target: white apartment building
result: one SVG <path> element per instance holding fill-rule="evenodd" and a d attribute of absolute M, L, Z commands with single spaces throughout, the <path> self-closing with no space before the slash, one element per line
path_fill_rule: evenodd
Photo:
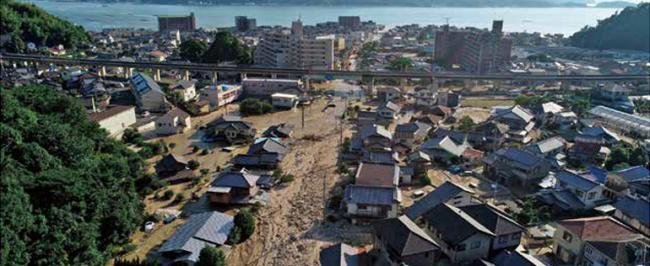
<path fill-rule="evenodd" d="M 255 64 L 259 65 L 282 68 L 330 69 L 334 69 L 334 43 L 335 39 L 328 36 L 313 38 L 304 38 L 302 35 L 302 23 L 299 21 L 293 21 L 291 33 L 287 30 L 272 32 L 261 39 L 255 52 L 254 59 Z"/>

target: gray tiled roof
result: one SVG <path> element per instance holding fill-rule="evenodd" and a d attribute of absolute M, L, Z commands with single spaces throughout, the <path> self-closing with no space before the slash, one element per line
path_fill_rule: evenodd
<path fill-rule="evenodd" d="M 392 134 L 384 127 L 380 125 L 368 125 L 370 126 L 365 126 L 360 128 L 358 134 L 360 138 L 362 140 L 371 136 L 379 136 L 384 137 L 390 139 L 392 139 Z"/>
<path fill-rule="evenodd" d="M 454 197 L 463 191 L 471 193 L 469 190 L 449 181 L 447 181 L 421 199 L 416 202 L 410 207 L 406 209 L 405 213 L 409 218 L 414 219 L 418 218 L 427 212 L 441 203 L 445 202 Z"/>
<path fill-rule="evenodd" d="M 364 150 L 362 156 L 361 161 L 365 163 L 369 163 L 390 164 L 394 164 L 399 162 L 397 153 L 392 151 L 370 151 Z"/>
<path fill-rule="evenodd" d="M 565 145 L 565 141 L 560 137 L 553 137 L 535 143 L 530 145 L 529 148 L 532 151 L 541 154 L 545 154 L 552 151 L 563 148 Z"/>
<path fill-rule="evenodd" d="M 513 265 L 522 266 L 544 266 L 546 265 L 534 257 L 530 255 L 519 252 L 521 251 L 516 251 L 504 250 L 495 257 L 493 261 L 496 266 L 509 266 Z"/>
<path fill-rule="evenodd" d="M 518 232 L 522 232 L 526 229 L 520 225 L 505 213 L 495 207 L 488 204 L 476 204 L 460 207 L 460 209 L 465 212 L 492 232 L 497 235 L 510 234 Z"/>
<path fill-rule="evenodd" d="M 256 183 L 260 176 L 249 173 L 244 169 L 238 172 L 223 172 L 219 174 L 217 178 L 212 182 L 211 186 L 216 187 L 228 187 L 247 188 L 255 186 Z"/>
<path fill-rule="evenodd" d="M 423 218 L 427 224 L 436 229 L 441 235 L 441 239 L 449 245 L 455 245 L 476 234 L 484 234 L 493 237 L 494 235 L 490 230 L 485 227 L 466 213 L 455 207 L 445 203 L 441 203 L 423 215 Z"/>
<path fill-rule="evenodd" d="M 511 161 L 517 162 L 527 167 L 532 167 L 540 163 L 544 159 L 542 159 L 527 151 L 514 148 L 504 148 L 506 149 L 501 149 L 496 152 L 499 155 Z"/>
<path fill-rule="evenodd" d="M 382 187 L 368 186 L 352 185 L 348 185 L 345 189 L 345 201 L 349 203 L 361 204 L 382 205 L 391 205 L 398 202 L 401 202 L 401 194 L 396 187 Z"/>
<path fill-rule="evenodd" d="M 439 245 L 432 239 L 419 227 L 410 219 L 404 215 L 397 218 L 391 218 L 378 221 L 372 224 L 376 234 L 381 235 L 382 241 L 401 256 L 406 256 L 426 252 L 437 250 L 439 249 Z"/>
<path fill-rule="evenodd" d="M 234 218 L 223 213 L 214 211 L 215 212 L 206 212 L 193 215 L 181 226 L 175 232 L 161 247 L 158 251 L 163 253 L 168 252 L 185 252 L 190 254 L 186 259 L 192 261 L 197 261 L 201 249 L 206 246 L 212 246 L 223 245 L 226 241 L 230 232 L 234 226 Z"/>
<path fill-rule="evenodd" d="M 255 143 L 249 147 L 248 154 L 250 155 L 254 154 L 269 153 L 275 153 L 279 154 L 281 158 L 288 152 L 288 148 L 284 144 L 280 143 L 280 141 L 273 138 L 261 138 L 257 139 Z"/>
<path fill-rule="evenodd" d="M 463 144 L 458 144 L 449 137 L 445 136 L 443 137 L 439 137 L 431 139 L 422 144 L 420 148 L 421 150 L 436 149 L 440 149 L 445 151 L 455 156 L 460 157 L 467 148 L 467 145 Z"/>

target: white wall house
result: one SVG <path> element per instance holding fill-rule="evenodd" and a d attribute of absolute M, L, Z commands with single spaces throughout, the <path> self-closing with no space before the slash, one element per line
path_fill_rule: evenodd
<path fill-rule="evenodd" d="M 185 132 L 191 128 L 191 119 L 189 114 L 182 110 L 178 108 L 174 108 L 156 120 L 156 134 L 160 135 L 164 135 L 181 134 Z"/>
<path fill-rule="evenodd" d="M 212 86 L 208 86 L 204 88 L 201 92 L 200 97 L 201 100 L 207 100 L 210 105 L 210 110 L 215 110 L 222 106 L 233 102 L 237 100 L 241 96 L 242 92 L 242 87 L 239 85 L 231 85 L 221 84 L 223 85 Z"/>
<path fill-rule="evenodd" d="M 135 123 L 136 121 L 135 107 L 131 106 L 109 106 L 105 111 L 93 113 L 90 114 L 90 120 L 99 124 L 101 128 L 106 129 L 111 137 L 119 138 L 125 129 Z"/>
<path fill-rule="evenodd" d="M 298 101 L 298 96 L 293 94 L 277 93 L 271 95 L 272 103 L 273 107 L 284 108 L 290 108 L 288 109 L 295 107 Z"/>
<path fill-rule="evenodd" d="M 196 80 L 182 80 L 176 84 L 171 87 L 172 90 L 177 93 L 180 94 L 185 102 L 195 99 L 197 95 L 196 93 L 196 89 L 195 84 L 196 84 Z"/>

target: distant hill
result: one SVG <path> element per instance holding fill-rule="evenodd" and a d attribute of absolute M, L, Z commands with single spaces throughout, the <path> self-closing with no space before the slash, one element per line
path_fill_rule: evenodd
<path fill-rule="evenodd" d="M 405 6 L 422 7 L 437 6 L 460 7 L 540 7 L 563 6 L 586 6 L 588 0 L 201 0 L 200 2 L 216 5 L 241 4 L 274 5 L 304 5 L 327 6 L 342 6 L 346 5 L 355 6 L 374 6 L 378 5 L 385 6 Z M 199 2 L 196 0 L 95 0 L 101 2 L 139 2 L 166 4 L 190 4 Z"/>
<path fill-rule="evenodd" d="M 631 7 L 636 6 L 636 4 L 632 2 L 622 1 L 609 1 L 607 2 L 601 2 L 596 5 L 596 7 L 605 8 L 618 8 Z"/>
<path fill-rule="evenodd" d="M 570 43 L 577 47 L 596 49 L 622 49 L 631 50 L 650 51 L 650 3 L 642 3 L 635 7 L 628 7 L 610 17 L 598 22 L 597 27 L 590 27 L 586 26 L 581 30 L 570 37 Z"/>
<path fill-rule="evenodd" d="M 88 43 L 90 38 L 86 31 L 80 26 L 75 25 L 67 21 L 51 15 L 42 9 L 32 4 L 19 3 L 12 0 L 4 0 L 0 2 L 0 35 L 10 37 L 10 41 L 2 43 L 1 48 L 14 52 L 22 52 L 25 48 L 27 43 L 31 42 L 39 46 L 45 45 L 49 47 L 61 44 L 66 48 L 74 48 Z"/>

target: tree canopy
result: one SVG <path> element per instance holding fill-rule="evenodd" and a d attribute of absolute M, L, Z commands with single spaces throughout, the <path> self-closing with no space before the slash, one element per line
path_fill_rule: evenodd
<path fill-rule="evenodd" d="M 571 44 L 578 47 L 594 49 L 626 49 L 633 50 L 650 51 L 650 20 L 650 3 L 641 3 L 635 7 L 628 7 L 606 19 L 599 21 L 597 27 L 585 27 L 571 36 L 570 39 Z"/>
<path fill-rule="evenodd" d="M 143 207 L 134 184 L 136 178 L 142 176 L 144 163 L 140 157 L 126 148 L 121 142 L 108 138 L 108 133 L 96 124 L 89 121 L 83 107 L 74 99 L 42 85 L 31 85 L 13 89 L 0 88 L 2 106 L 0 137 L 3 143 L 0 155 L 2 165 L 0 211 L 2 246 L 0 265 L 104 265 L 108 257 L 124 243 L 141 222 Z"/>
<path fill-rule="evenodd" d="M 180 48 L 180 54 L 181 58 L 188 60 L 191 62 L 201 62 L 204 54 L 208 49 L 208 44 L 201 40 L 193 39 L 192 40 L 188 40 L 181 43 Z"/>
<path fill-rule="evenodd" d="M 2 46 L 11 52 L 24 52 L 27 43 L 31 42 L 39 46 L 53 46 L 61 44 L 68 48 L 76 48 L 90 42 L 90 37 L 83 27 L 76 25 L 52 15 L 40 8 L 32 4 L 19 3 L 12 0 L 5 0 L 0 2 L 0 35 L 10 35 L 12 40 Z"/>
<path fill-rule="evenodd" d="M 197 266 L 224 266 L 226 265 L 224 253 L 219 249 L 214 247 L 206 246 L 201 250 L 199 256 L 199 260 L 194 264 Z"/>
<path fill-rule="evenodd" d="M 215 36 L 215 38 L 208 49 L 203 56 L 203 61 L 207 63 L 219 63 L 229 61 L 234 61 L 239 64 L 248 64 L 252 63 L 251 50 L 246 46 L 241 44 L 239 40 L 230 32 L 218 32 Z"/>

